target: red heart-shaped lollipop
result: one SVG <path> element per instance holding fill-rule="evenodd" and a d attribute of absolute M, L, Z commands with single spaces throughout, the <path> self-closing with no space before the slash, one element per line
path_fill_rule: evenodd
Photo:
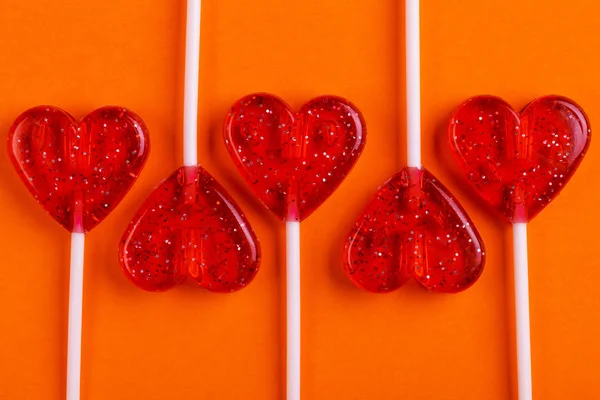
<path fill-rule="evenodd" d="M 147 129 L 141 118 L 129 110 L 118 107 L 104 107 L 92 112 L 78 123 L 71 115 L 55 107 L 41 106 L 29 110 L 20 115 L 12 125 L 8 139 L 8 152 L 13 164 L 26 186 L 40 204 L 66 229 L 73 232 L 88 232 L 106 217 L 119 203 L 137 178 L 146 160 L 149 149 Z"/>
<path fill-rule="evenodd" d="M 266 94 L 254 94 L 241 99 L 231 109 L 226 119 L 224 131 L 225 143 L 236 165 L 258 198 L 280 218 L 290 221 L 300 221 L 306 218 L 325 200 L 332 194 L 355 164 L 365 145 L 365 123 L 359 111 L 349 102 L 341 98 L 330 96 L 319 97 L 308 102 L 296 114 L 279 98 Z"/>
<path fill-rule="evenodd" d="M 481 275 L 485 261 L 483 241 L 466 213 L 452 195 L 433 175 L 423 168 L 406 167 L 380 187 L 357 221 L 345 244 L 344 267 L 347 274 L 356 285 L 372 292 L 389 292 L 401 287 L 411 276 L 430 291 L 452 293 L 464 290 L 473 284 Z"/>
<path fill-rule="evenodd" d="M 499 98 L 490 96 L 481 96 L 467 100 L 453 113 L 449 126 L 450 147 L 460 168 L 474 187 L 485 200 L 502 213 L 512 222 L 528 222 L 556 197 L 571 177 L 581 162 L 590 142 L 591 134 L 589 121 L 581 108 L 570 99 L 557 96 L 542 97 L 533 101 L 518 115 L 509 104 Z"/>
<path fill-rule="evenodd" d="M 251 282 L 258 270 L 260 262 L 260 247 L 256 237 L 244 215 L 224 189 L 200 166 L 179 168 L 154 191 L 137 213 L 123 237 L 119 252 L 124 272 L 133 283 L 145 290 L 154 291 L 166 290 L 180 283 L 189 275 L 202 287 L 218 292 L 231 292 L 242 288 Z"/>

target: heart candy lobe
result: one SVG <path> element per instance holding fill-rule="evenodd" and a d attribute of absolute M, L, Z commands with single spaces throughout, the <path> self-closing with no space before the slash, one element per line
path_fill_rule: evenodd
<path fill-rule="evenodd" d="M 136 180 L 147 158 L 149 147 L 148 131 L 142 119 L 134 113 L 121 107 L 106 107 L 95 110 L 78 122 L 67 112 L 52 106 L 40 106 L 29 110 L 20 115 L 11 126 L 8 138 L 8 152 L 13 165 L 27 188 L 46 211 L 64 227 L 71 232 L 88 232 L 104 219 L 119 203 Z"/>
<path fill-rule="evenodd" d="M 478 96 L 468 100 L 457 108 L 449 122 L 448 137 L 452 153 L 460 169 L 480 196 L 512 223 L 530 221 L 558 195 L 579 166 L 590 144 L 591 132 L 589 120 L 582 109 L 570 99 L 559 96 L 549 96 L 538 98 L 527 105 L 520 114 L 515 112 L 511 106 L 500 98 L 491 96 Z"/>
<path fill-rule="evenodd" d="M 435 177 L 424 168 L 406 167 L 396 174 L 380 187 L 357 220 L 345 244 L 344 253 L 344 269 L 353 283 L 366 290 L 379 293 L 390 292 L 399 288 L 412 277 L 430 291 L 452 293 L 461 291 L 472 285 L 482 273 L 485 261 L 485 252 L 483 242 L 473 223 L 457 201 Z"/>
<path fill-rule="evenodd" d="M 119 250 L 119 256 L 123 272 L 136 286 L 149 291 L 164 291 L 177 285 L 189 276 L 202 287 L 212 291 L 225 293 L 239 290 L 251 282 L 258 270 L 260 263 L 260 245 L 248 221 L 234 201 L 219 183 L 201 166 L 180 167 L 157 187 L 138 211 L 123 236 Z"/>
<path fill-rule="evenodd" d="M 224 138 L 226 146 L 236 166 L 255 194 L 265 205 L 281 219 L 289 221 L 301 221 L 307 217 L 334 192 L 357 161 L 365 145 L 366 130 L 364 121 L 358 109 L 345 99 L 332 96 L 322 96 L 309 101 L 295 114 L 287 104 L 277 97 L 269 94 L 253 94 L 240 99 L 231 109 L 225 121 Z"/>

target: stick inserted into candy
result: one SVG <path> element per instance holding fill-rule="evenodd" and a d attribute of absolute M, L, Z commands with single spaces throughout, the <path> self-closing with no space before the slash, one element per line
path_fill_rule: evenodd
<path fill-rule="evenodd" d="M 399 289 L 408 279 L 413 278 L 430 291 L 452 293 L 461 291 L 472 285 L 482 273 L 485 257 L 483 242 L 470 218 L 451 193 L 428 171 L 421 164 L 420 59 L 419 32 L 419 0 L 406 0 L 406 7 L 407 161 L 408 165 L 381 186 L 358 219 L 346 242 L 343 261 L 346 273 L 355 285 L 372 292 L 383 293 Z"/>
<path fill-rule="evenodd" d="M 513 240 L 517 349 L 518 390 L 520 400 L 532 399 L 527 242 L 527 223 L 532 219 L 557 196 L 577 169 L 590 144 L 591 133 L 589 121 L 581 108 L 572 100 L 558 96 L 547 96 L 532 101 L 519 115 L 505 100 L 492 96 L 478 96 L 470 99 L 458 107 L 451 118 L 448 131 L 450 146 L 455 159 L 462 171 L 481 197 L 500 213 L 504 215 L 513 226 Z"/>
<path fill-rule="evenodd" d="M 287 340 L 287 400 L 300 400 L 300 223 L 321 205 L 341 183 L 357 161 L 365 145 L 366 133 L 365 123 L 358 109 L 348 101 L 335 96 L 322 96 L 308 102 L 296 113 L 279 98 L 268 94 L 254 94 L 242 98 L 232 107 L 225 121 L 224 140 L 233 161 L 257 197 L 275 214 L 286 223 Z"/>
<path fill-rule="evenodd" d="M 189 277 L 202 287 L 211 291 L 226 293 L 240 290 L 250 283 L 257 273 L 260 263 L 260 248 L 259 243 L 247 219 L 229 194 L 204 168 L 197 164 L 197 131 L 201 0 L 188 0 L 187 7 L 185 76 L 184 101 L 184 164 L 159 185 L 138 211 L 124 234 L 119 251 L 119 256 L 124 273 L 136 286 L 149 291 L 164 291 L 177 285 Z"/>
<path fill-rule="evenodd" d="M 31 193 L 53 218 L 71 233 L 71 251 L 68 328 L 67 381 L 67 400 L 78 400 L 80 396 L 80 376 L 84 251 L 85 234 L 102 221 L 119 203 L 136 180 L 147 158 L 149 147 L 147 128 L 141 118 L 129 110 L 118 107 L 107 107 L 96 110 L 78 122 L 66 112 L 52 106 L 41 106 L 26 111 L 13 123 L 8 139 L 8 152 L 15 169 Z"/>

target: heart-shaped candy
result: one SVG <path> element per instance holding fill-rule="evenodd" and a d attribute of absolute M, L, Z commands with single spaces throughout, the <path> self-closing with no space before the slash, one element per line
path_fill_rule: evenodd
<path fill-rule="evenodd" d="M 40 106 L 29 110 L 20 115 L 11 127 L 8 139 L 8 152 L 12 162 L 22 180 L 39 203 L 66 229 L 73 232 L 88 232 L 104 219 L 120 202 L 137 178 L 146 160 L 149 149 L 148 131 L 142 119 L 134 113 L 121 107 L 106 107 L 95 110 L 78 122 L 65 111 L 49 106 Z"/>
<path fill-rule="evenodd" d="M 469 99 L 454 112 L 449 123 L 449 139 L 452 152 L 460 168 L 477 191 L 487 202 L 507 217 L 510 222 L 528 222 L 556 197 L 571 177 L 581 162 L 590 143 L 591 134 L 589 121 L 581 108 L 570 99 L 557 96 L 542 97 L 533 101 L 518 115 L 509 104 L 499 98 L 490 96 L 481 96 Z"/>
<path fill-rule="evenodd" d="M 280 98 L 267 94 L 253 94 L 241 99 L 232 107 L 225 121 L 224 133 L 225 143 L 234 162 L 258 198 L 280 218 L 290 221 L 301 221 L 310 215 L 321 203 L 327 199 L 340 184 L 356 162 L 364 147 L 366 131 L 364 120 L 356 107 L 346 100 L 331 96 L 319 97 L 308 102 L 296 114 Z"/>
<path fill-rule="evenodd" d="M 137 213 L 124 235 L 119 250 L 120 261 L 126 276 L 138 287 L 151 291 L 167 290 L 181 282 L 189 275 L 201 286 L 214 292 L 232 292 L 242 288 L 251 282 L 258 270 L 260 262 L 260 248 L 257 238 L 245 217 L 234 201 L 212 176 L 200 166 L 179 168 L 152 193 Z"/>
<path fill-rule="evenodd" d="M 430 291 L 452 293 L 461 291 L 472 285 L 481 275 L 486 260 L 483 241 L 466 213 L 454 197 L 433 175 L 423 168 L 406 167 L 380 187 L 357 221 L 345 244 L 344 257 L 344 268 L 351 280 L 358 286 L 372 292 L 390 292 L 402 286 L 410 277 L 414 277 L 418 282 Z"/>

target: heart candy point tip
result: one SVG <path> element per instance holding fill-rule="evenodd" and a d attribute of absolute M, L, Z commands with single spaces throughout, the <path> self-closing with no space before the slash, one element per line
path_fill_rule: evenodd
<path fill-rule="evenodd" d="M 186 166 L 178 169 L 157 187 L 138 211 L 123 236 L 119 250 L 119 256 L 124 273 L 136 286 L 149 291 L 164 291 L 177 285 L 189 276 L 202 287 L 211 291 L 225 293 L 237 291 L 250 283 L 258 272 L 261 254 L 258 240 L 246 218 L 233 200 L 212 176 L 200 166 Z"/>
<path fill-rule="evenodd" d="M 358 109 L 347 100 L 333 96 L 318 97 L 305 104 L 298 112 L 294 112 L 282 99 L 269 94 L 253 94 L 245 97 L 234 104 L 226 118 L 224 129 L 225 144 L 236 166 L 255 194 L 270 210 L 284 221 L 302 221 L 318 208 L 336 189 L 355 164 L 365 145 L 366 125 Z"/>
<path fill-rule="evenodd" d="M 431 292 L 456 293 L 470 287 L 481 275 L 485 262 L 485 251 L 482 239 L 467 214 L 450 192 L 425 168 L 407 167 L 396 174 L 380 187 L 356 222 L 345 244 L 344 253 L 344 269 L 354 284 L 368 291 L 382 293 L 394 291 L 412 277 Z"/>
<path fill-rule="evenodd" d="M 451 117 L 448 128 L 448 138 L 453 155 L 461 170 L 481 197 L 512 223 L 527 222 L 533 218 L 557 196 L 578 168 L 590 144 L 591 130 L 589 121 L 585 113 L 573 100 L 560 96 L 545 96 L 532 101 L 518 114 L 507 102 L 495 96 L 478 96 L 468 100 L 458 107 Z"/>
<path fill-rule="evenodd" d="M 144 165 L 149 151 L 148 131 L 142 119 L 134 113 L 122 107 L 106 107 L 95 110 L 78 122 L 70 114 L 56 107 L 40 106 L 24 112 L 12 124 L 8 138 L 8 153 L 14 167 L 29 191 L 48 213 L 70 232 L 86 233 L 103 220 L 119 203 L 136 180 Z"/>

